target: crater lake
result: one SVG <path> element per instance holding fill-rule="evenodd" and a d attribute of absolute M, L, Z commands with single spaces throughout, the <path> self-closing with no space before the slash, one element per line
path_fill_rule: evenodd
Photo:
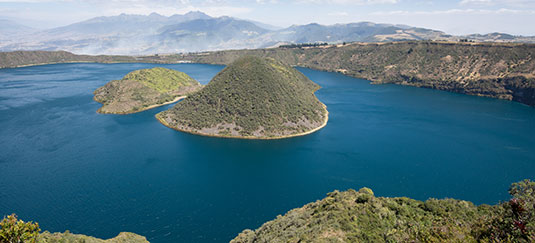
<path fill-rule="evenodd" d="M 405 196 L 421 200 L 446 197 L 471 201 L 477 204 L 495 204 L 509 199 L 507 191 L 510 184 L 527 178 L 535 179 L 535 108 L 514 102 L 397 85 L 372 85 L 367 81 L 338 74 L 297 68 L 322 87 L 315 95 L 328 106 L 329 120 L 326 127 L 310 135 L 280 140 L 246 140 L 204 137 L 175 131 L 160 124 L 154 115 L 173 106 L 169 105 L 130 115 L 106 115 L 95 113 L 101 105 L 93 100 L 93 91 L 111 80 L 120 79 L 130 71 L 159 66 L 183 71 L 205 85 L 223 66 L 199 64 L 84 64 L 47 65 L 0 70 L 0 215 L 16 213 L 20 219 L 39 222 L 42 229 L 54 232 L 68 231 L 108 239 L 123 231 L 138 233 L 154 243 L 174 242 L 228 242 L 244 229 L 253 229 L 287 211 L 324 197 L 329 191 L 371 187 L 377 196 Z"/>

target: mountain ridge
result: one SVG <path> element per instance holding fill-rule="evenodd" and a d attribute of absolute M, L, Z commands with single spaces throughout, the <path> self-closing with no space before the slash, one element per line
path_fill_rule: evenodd
<path fill-rule="evenodd" d="M 501 33 L 476 34 L 460 36 L 450 35 L 444 32 L 436 30 L 402 25 L 364 22 L 323 25 L 316 23 L 301 25 L 293 25 L 286 28 L 277 28 L 260 22 L 235 18 L 226 16 L 218 17 L 212 17 L 199 11 L 182 14 L 175 14 L 167 17 L 154 12 L 148 15 L 130 14 L 122 14 L 114 16 L 102 16 L 52 29 L 40 30 L 19 33 L 16 38 L 4 34 L 4 40 L 0 44 L 0 51 L 31 50 L 63 50 L 79 54 L 104 54 L 141 55 L 163 53 L 180 53 L 237 49 L 251 49 L 271 47 L 283 44 L 290 44 L 327 42 L 332 44 L 357 41 L 366 42 L 385 42 L 415 40 L 473 41 L 482 42 L 516 42 L 535 43 L 535 36 L 517 36 Z M 0 28 L 0 36 L 3 34 Z"/>

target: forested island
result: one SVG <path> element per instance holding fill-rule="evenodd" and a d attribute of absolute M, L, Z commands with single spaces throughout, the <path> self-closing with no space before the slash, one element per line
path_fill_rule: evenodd
<path fill-rule="evenodd" d="M 192 62 L 228 65 L 239 57 L 250 55 L 275 58 L 289 65 L 306 67 L 319 70 L 337 72 L 354 77 L 366 79 L 378 84 L 391 83 L 436 89 L 472 95 L 484 96 L 516 101 L 535 107 L 535 44 L 449 42 L 431 41 L 408 41 L 406 42 L 376 43 L 352 43 L 311 47 L 289 48 L 274 48 L 250 50 L 236 50 L 196 53 L 136 57 L 114 56 L 96 56 L 76 55 L 60 52 L 25 51 L 19 52 L 0 52 L 0 68 L 13 67 L 46 63 L 79 62 L 136 62 L 169 63 Z"/>
<path fill-rule="evenodd" d="M 262 58 L 251 56 L 246 56 L 236 60 L 219 73 L 200 91 L 190 96 L 178 103 L 172 108 L 157 115 L 158 120 L 167 126 L 181 131 L 208 136 L 260 139 L 284 138 L 308 134 L 317 130 L 326 125 L 328 117 L 326 107 L 315 97 L 314 93 L 320 87 L 298 71 L 293 68 L 271 58 Z"/>
<path fill-rule="evenodd" d="M 175 102 L 189 94 L 197 91 L 202 88 L 201 84 L 186 74 L 178 71 L 159 67 L 154 68 L 137 70 L 129 73 L 120 80 L 114 80 L 101 87 L 94 91 L 94 100 L 104 105 L 98 110 L 99 113 L 126 114 L 138 112 L 153 108 L 159 106 Z"/>

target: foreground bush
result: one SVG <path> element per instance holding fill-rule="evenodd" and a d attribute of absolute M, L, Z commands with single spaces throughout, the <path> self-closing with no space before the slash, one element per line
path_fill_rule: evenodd
<path fill-rule="evenodd" d="M 21 220 L 18 220 L 16 215 L 13 214 L 3 218 L 3 219 L 0 223 L 0 243 L 18 243 L 27 242 L 32 243 L 36 242 L 40 229 L 38 223 L 29 222 L 25 222 Z"/>
<path fill-rule="evenodd" d="M 335 191 L 330 193 L 323 199 L 290 211 L 286 214 L 266 223 L 256 230 L 245 230 L 235 238 L 232 242 L 236 243 L 241 242 L 535 242 L 535 182 L 527 180 L 512 184 L 509 192 L 512 197 L 510 201 L 493 206 L 487 205 L 476 206 L 470 202 L 452 199 L 431 199 L 424 201 L 415 200 L 403 197 L 397 198 L 375 197 L 371 189 L 365 188 L 358 191 L 350 190 L 343 192 Z"/>

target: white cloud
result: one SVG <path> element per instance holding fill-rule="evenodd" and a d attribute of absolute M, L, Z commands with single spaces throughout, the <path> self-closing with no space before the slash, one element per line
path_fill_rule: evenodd
<path fill-rule="evenodd" d="M 340 11 L 342 12 L 333 12 L 327 14 L 330 16 L 346 16 L 350 15 L 346 12 Z"/>
<path fill-rule="evenodd" d="M 274 4 L 278 3 L 278 0 L 256 0 L 256 3 L 261 4 L 268 4 L 266 3 Z"/>
<path fill-rule="evenodd" d="M 458 3 L 463 6 L 499 6 L 518 7 L 535 7 L 535 1 L 533 0 L 462 0 Z"/>
<path fill-rule="evenodd" d="M 441 15 L 464 14 L 535 14 L 535 10 L 521 10 L 501 8 L 496 10 L 480 9 L 451 9 L 447 10 L 425 11 L 385 11 L 387 12 L 382 11 L 374 12 L 370 13 L 370 15 L 382 15 L 386 16 L 391 15 L 409 15 L 407 16 L 414 15 Z"/>
<path fill-rule="evenodd" d="M 473 5 L 471 4 L 478 5 L 488 5 L 493 4 L 493 1 L 491 0 L 461 0 L 460 4 L 463 5 Z"/>
<path fill-rule="evenodd" d="M 296 0 L 297 3 L 308 4 L 330 4 L 349 5 L 351 4 L 356 5 L 364 5 L 385 4 L 395 4 L 399 2 L 399 0 Z"/>

